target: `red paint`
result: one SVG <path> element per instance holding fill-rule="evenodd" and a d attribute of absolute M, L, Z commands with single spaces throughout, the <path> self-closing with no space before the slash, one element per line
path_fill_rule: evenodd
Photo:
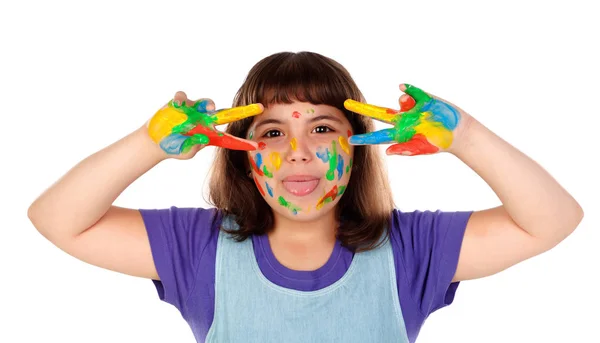
<path fill-rule="evenodd" d="M 320 199 L 316 206 L 320 206 L 326 199 L 330 197 L 333 198 L 330 200 L 334 201 L 338 193 L 338 189 L 336 184 L 333 188 Z"/>
<path fill-rule="evenodd" d="M 415 155 L 432 154 L 438 152 L 439 148 L 433 145 L 427 141 L 426 137 L 421 134 L 415 134 L 412 139 L 404 143 L 394 144 L 387 148 L 386 153 L 389 155 L 393 154 L 402 155 L 406 155 L 410 156 Z"/>
<path fill-rule="evenodd" d="M 249 158 L 251 164 L 254 171 L 260 176 L 264 176 L 264 174 L 262 170 L 260 170 L 256 164 L 256 163 L 253 158 Z"/>
<path fill-rule="evenodd" d="M 400 111 L 403 112 L 404 112 L 408 111 L 414 107 L 416 103 L 414 99 L 410 96 L 407 95 L 406 97 L 401 97 L 400 102 L 401 107 Z"/>
<path fill-rule="evenodd" d="M 352 136 L 352 134 L 350 130 L 347 131 L 347 136 L 350 137 Z"/>
<path fill-rule="evenodd" d="M 257 187 L 262 195 L 263 196 L 265 196 L 265 193 L 262 187 L 256 178 L 257 177 L 254 177 L 254 181 Z"/>
<path fill-rule="evenodd" d="M 264 150 L 266 148 L 266 144 L 264 142 L 260 142 L 259 141 L 258 146 L 260 150 Z"/>
<path fill-rule="evenodd" d="M 393 109 L 387 108 L 386 111 L 387 114 L 397 114 L 398 112 L 398 111 Z"/>
<path fill-rule="evenodd" d="M 208 145 L 218 146 L 234 150 L 242 150 L 249 151 L 256 150 L 256 147 L 238 138 L 215 131 L 201 125 L 198 125 L 192 129 L 185 134 L 191 136 L 195 134 L 202 134 L 206 135 L 209 139 Z"/>
<path fill-rule="evenodd" d="M 300 112 L 296 111 L 295 110 L 292 114 L 293 117 L 296 118 L 300 118 L 300 114 L 301 116 Z"/>

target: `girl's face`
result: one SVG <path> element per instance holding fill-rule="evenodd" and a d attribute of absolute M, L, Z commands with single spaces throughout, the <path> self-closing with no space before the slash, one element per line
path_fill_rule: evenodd
<path fill-rule="evenodd" d="M 353 146 L 349 145 L 347 140 L 352 134 L 352 127 L 341 110 L 327 105 L 314 105 L 310 103 L 296 102 L 290 104 L 277 104 L 265 109 L 263 113 L 255 117 L 250 127 L 246 138 L 259 143 L 259 149 L 248 153 L 253 178 L 258 189 L 266 201 L 277 213 L 294 220 L 312 220 L 333 208 L 337 203 L 344 192 L 349 180 L 352 168 Z"/>

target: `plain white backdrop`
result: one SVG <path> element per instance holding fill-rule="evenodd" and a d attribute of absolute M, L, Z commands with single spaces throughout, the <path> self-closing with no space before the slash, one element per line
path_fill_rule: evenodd
<path fill-rule="evenodd" d="M 599 204 L 598 135 L 599 25 L 592 1 L 543 1 L 462 2 L 397 1 L 393 2 L 273 1 L 114 1 L 57 1 L 2 2 L 0 6 L 0 89 L 4 153 L 1 159 L 0 302 L 1 342 L 195 342 L 190 329 L 174 307 L 159 301 L 152 281 L 108 271 L 83 263 L 53 246 L 36 231 L 26 216 L 27 208 L 37 196 L 81 160 L 135 130 L 180 89 L 191 98 L 212 97 L 219 107 L 228 107 L 252 65 L 274 52 L 310 50 L 334 58 L 348 69 L 371 104 L 398 108 L 399 84 L 406 81 L 454 103 L 545 167 L 582 205 L 586 216 L 576 231 L 554 249 L 488 278 L 461 282 L 453 304 L 431 315 L 422 329 L 418 342 L 599 342 L 598 325 Z M 403 210 L 480 210 L 501 204 L 484 181 L 453 155 L 386 158 L 397 206 Z M 165 161 L 134 182 L 115 202 L 119 207 L 146 208 L 206 206 L 203 196 L 213 152 L 209 147 L 189 161 Z"/>

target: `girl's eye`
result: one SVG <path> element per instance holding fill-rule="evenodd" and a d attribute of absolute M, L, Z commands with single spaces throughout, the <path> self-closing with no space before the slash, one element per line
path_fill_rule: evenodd
<path fill-rule="evenodd" d="M 278 137 L 282 134 L 281 131 L 277 130 L 269 130 L 262 136 L 268 138 L 273 138 Z"/>
<path fill-rule="evenodd" d="M 324 133 L 333 132 L 334 130 L 326 126 L 317 126 L 313 131 L 313 132 L 320 133 Z"/>

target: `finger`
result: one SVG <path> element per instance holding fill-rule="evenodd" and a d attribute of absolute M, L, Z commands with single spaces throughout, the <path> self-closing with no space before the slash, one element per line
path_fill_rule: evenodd
<path fill-rule="evenodd" d="M 396 119 L 397 121 L 398 114 L 399 112 L 393 109 L 362 103 L 351 99 L 347 99 L 344 103 L 344 107 L 350 111 L 363 115 L 371 117 L 375 119 L 389 124 L 393 124 Z"/>
<path fill-rule="evenodd" d="M 403 155 L 408 156 L 428 154 L 432 154 L 438 152 L 439 148 L 429 142 L 426 137 L 420 134 L 416 134 L 409 141 L 402 143 L 394 144 L 386 149 L 386 155 Z"/>
<path fill-rule="evenodd" d="M 189 102 L 189 100 L 187 97 L 186 93 L 182 91 L 177 91 L 173 98 L 173 103 L 177 104 L 175 105 L 180 105 L 185 104 Z"/>
<path fill-rule="evenodd" d="M 422 90 L 421 89 L 409 84 L 404 83 L 400 85 L 400 89 L 404 92 L 412 97 L 417 103 L 421 103 L 429 101 L 432 97 Z"/>
<path fill-rule="evenodd" d="M 263 112 L 264 108 L 262 104 L 249 104 L 251 105 L 241 106 L 233 108 L 221 110 L 215 113 L 214 115 L 216 118 L 215 125 L 219 125 L 236 121 L 249 117 L 257 115 Z"/>
<path fill-rule="evenodd" d="M 194 109 L 199 112 L 201 113 L 205 113 L 210 112 L 215 110 L 215 104 L 213 100 L 208 98 L 203 98 L 196 100 L 193 104 Z"/>
<path fill-rule="evenodd" d="M 410 110 L 414 107 L 416 103 L 414 99 L 410 95 L 406 94 L 404 94 L 399 98 L 400 110 L 402 112 L 406 112 Z"/>
<path fill-rule="evenodd" d="M 394 137 L 396 129 L 390 128 L 389 129 L 385 129 L 377 131 L 364 134 L 353 135 L 348 138 L 348 142 L 353 145 L 378 144 L 383 144 L 395 142 Z"/>

